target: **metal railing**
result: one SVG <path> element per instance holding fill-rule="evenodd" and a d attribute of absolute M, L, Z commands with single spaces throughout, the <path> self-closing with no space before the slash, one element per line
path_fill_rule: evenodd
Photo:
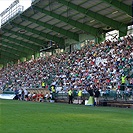
<path fill-rule="evenodd" d="M 100 93 L 100 97 L 98 97 L 102 100 L 109 100 L 120 101 L 118 100 L 122 101 L 120 100 L 125 101 L 129 101 L 127 100 L 133 101 L 133 90 L 131 91 L 119 91 L 115 90 L 117 91 L 113 90 L 109 90 L 107 91 L 101 91 Z M 58 100 L 64 100 L 64 101 L 68 99 L 68 93 L 55 93 L 54 98 Z M 89 93 L 85 93 L 84 95 L 83 93 L 82 100 L 86 100 L 89 99 L 89 95 L 90 97 Z M 73 99 L 78 99 L 78 96 L 76 92 L 76 95 L 73 96 Z"/>
<path fill-rule="evenodd" d="M 8 21 L 12 19 L 16 16 L 23 12 L 24 8 L 24 6 L 19 5 L 18 6 L 17 5 L 15 9 L 14 7 L 11 11 L 8 11 L 1 19 L 1 25 L 2 25 Z"/>
<path fill-rule="evenodd" d="M 32 4 L 34 4 L 40 1 L 41 0 L 32 0 Z"/>

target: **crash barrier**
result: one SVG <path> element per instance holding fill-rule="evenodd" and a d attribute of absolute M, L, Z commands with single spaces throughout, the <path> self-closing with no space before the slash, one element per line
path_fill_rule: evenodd
<path fill-rule="evenodd" d="M 107 106 L 116 107 L 129 108 L 133 108 L 133 91 L 129 91 L 113 90 L 105 90 L 107 91 L 102 91 L 100 92 L 99 103 L 100 106 Z M 90 97 L 89 93 L 87 93 L 83 94 L 81 103 L 79 103 L 78 97 L 76 92 L 76 94 L 77 95 L 73 96 L 73 104 L 81 104 L 87 105 L 94 106 L 94 98 Z M 58 92 L 60 93 L 56 93 L 54 97 L 56 102 L 63 102 L 68 103 L 68 94 L 65 92 Z"/>
<path fill-rule="evenodd" d="M 46 92 L 50 93 L 51 92 L 47 89 L 43 88 L 38 89 L 34 88 L 32 89 L 28 89 L 26 90 L 32 94 L 34 93 L 38 94 L 42 92 L 44 94 L 48 93 Z"/>
<path fill-rule="evenodd" d="M 129 91 L 114 90 L 108 90 L 104 91 L 101 91 L 100 94 L 100 98 L 99 96 L 100 100 L 117 100 L 115 101 L 120 100 L 125 100 L 123 101 L 133 100 L 133 90 Z M 53 95 L 54 97 L 57 101 L 62 100 L 66 101 L 68 98 L 68 93 L 66 92 L 60 92 L 56 93 Z M 89 99 L 89 95 L 90 97 L 89 93 L 84 93 L 82 97 L 82 100 L 86 100 Z M 78 98 L 77 91 L 73 97 L 73 99 L 78 99 Z"/>
<path fill-rule="evenodd" d="M 129 90 L 131 91 L 127 90 L 123 91 L 118 89 L 116 90 L 112 90 L 108 89 L 104 91 L 100 91 L 100 100 L 113 100 L 118 101 L 122 100 L 125 101 L 129 101 L 133 100 L 133 89 Z M 57 93 L 54 93 L 53 95 L 53 99 L 55 99 L 57 101 L 67 102 L 68 100 L 68 93 L 65 91 L 61 91 Z M 41 93 L 46 94 L 48 92 L 50 95 L 50 91 L 47 89 L 41 88 L 43 89 L 27 89 L 28 92 L 33 93 L 34 93 L 34 92 L 38 94 L 38 93 L 43 92 Z M 82 100 L 86 100 L 89 99 L 89 93 L 85 92 L 87 93 L 83 93 L 82 98 Z M 77 100 L 78 98 L 78 92 L 75 92 L 73 95 L 73 100 Z M 14 94 L 14 91 L 4 91 L 3 94 Z"/>

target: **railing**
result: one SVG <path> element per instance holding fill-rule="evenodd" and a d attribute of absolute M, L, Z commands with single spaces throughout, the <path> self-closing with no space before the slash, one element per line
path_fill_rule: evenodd
<path fill-rule="evenodd" d="M 3 94 L 15 94 L 15 92 L 13 91 L 4 91 Z"/>
<path fill-rule="evenodd" d="M 41 0 L 32 0 L 32 4 L 34 4 L 40 1 Z"/>
<path fill-rule="evenodd" d="M 23 6 L 19 5 L 15 8 L 14 8 L 10 11 L 5 14 L 1 19 L 1 25 L 2 25 L 8 21 L 13 18 L 17 15 L 18 15 L 23 12 L 24 8 Z"/>
<path fill-rule="evenodd" d="M 35 2 L 37 0 L 32 0 L 32 2 Z"/>
<path fill-rule="evenodd" d="M 122 91 L 116 90 L 118 91 L 108 91 L 107 93 L 103 93 L 101 97 L 102 98 L 106 100 L 117 100 L 115 101 L 120 100 L 125 100 L 125 101 L 129 100 L 133 100 L 133 91 Z"/>
<path fill-rule="evenodd" d="M 133 90 L 131 91 L 126 92 L 128 91 L 121 91 L 109 90 L 107 91 L 101 91 L 100 95 L 100 99 L 103 100 L 114 100 L 115 101 L 122 100 L 126 101 L 131 100 L 133 101 Z M 57 92 L 54 96 L 55 99 L 60 100 L 64 100 L 64 101 L 68 99 L 68 93 L 62 92 L 58 93 Z M 84 95 L 83 93 L 82 99 L 84 100 L 89 99 L 89 95 L 90 97 L 89 93 L 85 93 Z M 76 95 L 73 96 L 73 99 L 78 99 L 77 92 Z"/>
<path fill-rule="evenodd" d="M 107 100 L 122 101 L 133 101 L 133 88 L 130 88 L 130 90 L 126 89 L 124 90 L 126 91 L 118 90 L 120 89 L 114 90 L 112 90 L 108 89 L 104 91 L 101 91 L 100 94 L 100 99 L 103 100 Z M 65 91 L 61 91 L 57 93 L 56 93 L 52 96 L 54 96 L 54 99 L 60 100 L 64 100 L 64 101 L 68 100 L 68 93 Z M 82 99 L 85 100 L 89 99 L 89 95 L 90 96 L 88 92 L 86 91 L 87 92 L 83 92 L 83 94 Z M 10 94 L 15 93 L 9 89 L 7 89 L 2 92 L 5 94 Z M 39 92 L 39 90 L 45 90 L 49 91 L 48 89 L 44 89 L 40 88 L 42 89 L 35 88 L 37 89 L 32 88 L 34 89 L 28 89 L 28 91 L 33 90 L 34 93 L 36 89 L 36 92 Z M 73 92 L 73 99 L 78 99 L 77 90 L 74 94 Z M 126 85 L 125 87 L 127 87 Z M 132 85 L 131 87 L 133 87 Z"/>

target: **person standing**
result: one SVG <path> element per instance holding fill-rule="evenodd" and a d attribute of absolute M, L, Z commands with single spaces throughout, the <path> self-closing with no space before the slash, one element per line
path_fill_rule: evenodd
<path fill-rule="evenodd" d="M 120 87 L 121 91 L 123 91 L 125 90 L 126 76 L 123 74 L 122 75 L 121 80 L 121 89 Z"/>
<path fill-rule="evenodd" d="M 93 86 L 92 85 L 88 88 L 88 92 L 90 96 L 89 95 L 88 105 L 94 105 L 94 99 Z"/>
<path fill-rule="evenodd" d="M 73 97 L 72 92 L 73 94 L 72 89 L 71 89 L 68 91 L 69 101 L 68 103 L 70 104 L 71 103 L 72 105 L 73 101 Z"/>
<path fill-rule="evenodd" d="M 22 100 L 22 89 L 19 89 L 18 92 L 18 97 L 19 95 L 18 100 Z"/>
<path fill-rule="evenodd" d="M 99 89 L 96 88 L 94 92 L 94 103 L 95 101 L 94 105 L 97 106 L 99 105 L 99 101 L 100 93 Z"/>
<path fill-rule="evenodd" d="M 23 89 L 22 88 L 21 99 L 22 100 L 26 100 L 24 98 L 24 94 L 25 94 Z"/>
<path fill-rule="evenodd" d="M 42 88 L 45 88 L 45 82 L 43 80 L 42 84 Z"/>
<path fill-rule="evenodd" d="M 55 85 L 52 85 L 51 87 L 52 97 L 53 101 L 55 98 L 56 90 L 55 89 Z"/>
<path fill-rule="evenodd" d="M 14 89 L 15 97 L 12 99 L 17 100 L 19 99 L 18 91 L 17 88 Z"/>
<path fill-rule="evenodd" d="M 81 87 L 78 93 L 78 104 L 81 104 L 82 102 L 82 90 Z"/>
<path fill-rule="evenodd" d="M 24 89 L 24 93 L 25 101 L 28 101 L 28 93 L 27 89 Z"/>

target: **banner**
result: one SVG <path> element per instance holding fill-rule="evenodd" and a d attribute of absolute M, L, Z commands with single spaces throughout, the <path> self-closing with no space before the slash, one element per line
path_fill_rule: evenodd
<path fill-rule="evenodd" d="M 15 94 L 0 94 L 0 99 L 13 99 L 15 96 Z"/>

